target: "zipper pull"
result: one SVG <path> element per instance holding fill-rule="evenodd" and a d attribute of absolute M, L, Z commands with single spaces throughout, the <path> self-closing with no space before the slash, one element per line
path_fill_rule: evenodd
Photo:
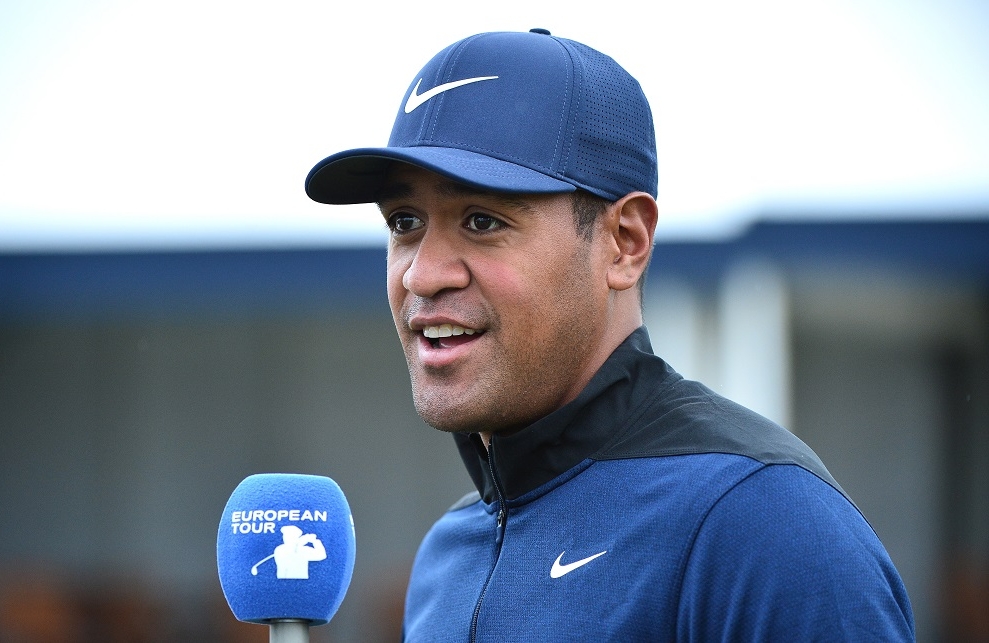
<path fill-rule="evenodd" d="M 505 533 L 505 526 L 507 514 L 504 508 L 500 508 L 498 514 L 496 523 L 495 544 L 496 546 L 500 547 L 503 541 Z"/>

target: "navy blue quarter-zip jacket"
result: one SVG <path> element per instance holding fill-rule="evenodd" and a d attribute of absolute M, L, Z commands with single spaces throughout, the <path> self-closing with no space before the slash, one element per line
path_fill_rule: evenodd
<path fill-rule="evenodd" d="M 416 557 L 407 596 L 403 638 L 410 643 L 540 641 L 914 641 L 913 616 L 902 581 L 873 530 L 812 451 L 787 430 L 681 376 L 653 354 L 645 328 L 638 329 L 613 353 L 577 399 L 512 436 L 494 436 L 487 451 L 476 434 L 454 436 L 477 491 L 450 509 L 427 534 Z"/>

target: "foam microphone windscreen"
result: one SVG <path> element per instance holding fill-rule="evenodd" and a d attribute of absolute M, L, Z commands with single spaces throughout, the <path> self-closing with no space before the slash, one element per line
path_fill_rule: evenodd
<path fill-rule="evenodd" d="M 338 609 L 351 580 L 356 553 L 354 525 L 349 505 L 340 487 L 329 477 L 297 474 L 256 474 L 246 478 L 234 490 L 224 509 L 217 535 L 217 562 L 221 587 L 234 616 L 241 621 L 264 623 L 287 619 L 300 619 L 318 625 L 327 623 Z"/>

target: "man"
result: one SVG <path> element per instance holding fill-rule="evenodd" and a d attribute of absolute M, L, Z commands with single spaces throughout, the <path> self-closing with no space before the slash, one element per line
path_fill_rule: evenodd
<path fill-rule="evenodd" d="M 323 561 L 327 557 L 324 545 L 314 533 L 304 534 L 301 528 L 294 525 L 288 525 L 281 528 L 281 532 L 283 536 L 283 544 L 277 546 L 272 555 L 276 563 L 276 577 L 280 579 L 309 579 L 309 563 Z"/>
<path fill-rule="evenodd" d="M 535 30 L 528 33 L 481 33 L 450 46 L 428 62 L 407 91 L 387 147 L 351 150 L 328 157 L 314 167 L 305 184 L 310 197 L 324 203 L 377 202 L 391 232 L 387 273 L 389 303 L 407 357 L 416 409 L 431 426 L 453 433 L 478 492 L 455 505 L 428 533 L 416 558 L 407 595 L 404 636 L 409 641 L 912 640 L 914 621 L 902 582 L 875 534 L 811 450 L 782 428 L 682 377 L 652 353 L 641 315 L 641 291 L 657 219 L 655 138 L 650 109 L 637 82 L 613 60 L 581 44 Z"/>

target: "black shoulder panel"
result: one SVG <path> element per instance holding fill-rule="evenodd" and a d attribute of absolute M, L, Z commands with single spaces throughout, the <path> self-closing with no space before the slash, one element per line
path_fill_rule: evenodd
<path fill-rule="evenodd" d="M 758 414 L 715 393 L 701 384 L 687 380 L 681 380 L 657 394 L 628 429 L 622 432 L 593 457 L 600 460 L 708 453 L 724 453 L 746 456 L 766 464 L 795 464 L 816 475 L 847 497 L 818 456 L 804 443 L 789 431 Z"/>

